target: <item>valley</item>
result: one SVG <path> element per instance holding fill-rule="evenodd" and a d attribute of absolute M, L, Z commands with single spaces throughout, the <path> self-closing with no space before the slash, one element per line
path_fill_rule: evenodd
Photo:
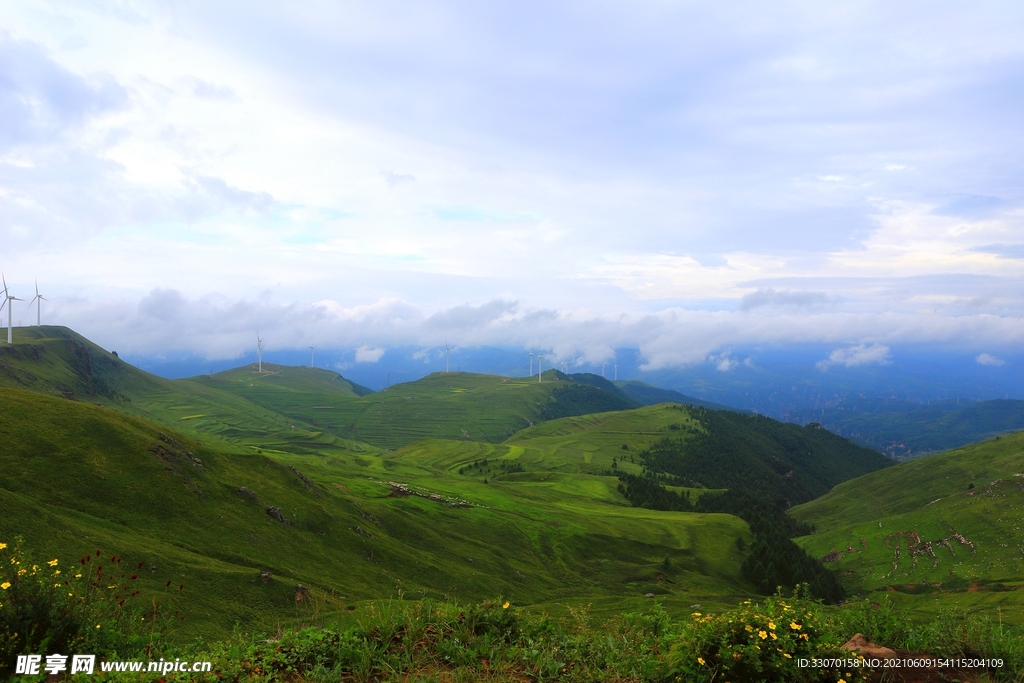
<path fill-rule="evenodd" d="M 187 616 L 171 634 L 177 640 L 222 638 L 237 625 L 256 632 L 310 619 L 343 619 L 382 599 L 475 602 L 501 597 L 533 614 L 567 615 L 584 606 L 600 619 L 657 606 L 675 619 L 697 610 L 721 612 L 770 592 L 779 568 L 752 565 L 752 553 L 800 552 L 816 587 L 837 581 L 823 596 L 888 600 L 923 619 L 951 605 L 1024 625 L 1024 445 L 1024 434 L 1016 433 L 901 464 L 814 425 L 798 426 L 751 414 L 669 402 L 644 405 L 618 384 L 547 370 L 541 381 L 466 373 L 440 373 L 374 393 L 327 370 L 267 364 L 174 381 L 145 374 L 67 329 L 43 327 L 0 349 L 0 509 L 0 543 L 21 539 L 40 556 L 74 559 L 101 549 L 138 564 L 141 596 Z"/>

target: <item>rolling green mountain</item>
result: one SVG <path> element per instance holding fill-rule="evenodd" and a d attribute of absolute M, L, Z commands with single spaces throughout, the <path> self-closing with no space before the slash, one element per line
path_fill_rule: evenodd
<path fill-rule="evenodd" d="M 248 366 L 183 380 L 165 380 L 137 369 L 65 327 L 18 328 L 13 346 L 0 346 L 0 386 L 18 387 L 107 406 L 190 433 L 263 450 L 302 453 L 400 447 L 425 437 L 463 439 L 496 443 L 532 424 L 565 416 L 631 408 L 635 405 L 615 390 L 574 382 L 555 370 L 544 372 L 543 382 L 467 373 L 439 373 L 375 393 L 326 370 L 263 364 L 263 374 Z"/>
<path fill-rule="evenodd" d="M 213 635 L 226 632 L 236 621 L 273 623 L 302 615 L 295 602 L 296 583 L 313 590 L 328 610 L 372 598 L 398 595 L 479 599 L 501 593 L 524 605 L 575 599 L 608 605 L 641 604 L 646 593 L 657 594 L 680 610 L 693 601 L 732 601 L 750 590 L 738 574 L 737 540 L 749 536 L 742 521 L 728 515 L 666 513 L 630 507 L 615 491 L 616 478 L 585 472 L 573 450 L 425 439 L 391 454 L 265 454 L 235 452 L 101 406 L 6 387 L 0 390 L 0 439 L 6 446 L 0 453 L 0 541 L 9 542 L 20 535 L 39 556 L 58 557 L 65 565 L 97 547 L 143 564 L 142 579 L 146 594 L 193 617 L 182 633 Z M 187 588 L 166 596 L 163 587 L 168 580 Z"/>
<path fill-rule="evenodd" d="M 850 589 L 862 592 L 881 591 L 928 592 L 930 599 L 954 598 L 962 604 L 1001 604 L 1021 617 L 1024 600 L 1004 591 L 1024 585 L 1024 431 L 908 462 L 837 485 L 830 493 L 791 510 L 793 517 L 814 527 L 814 533 L 797 540 L 812 554 L 825 559 L 827 565 L 839 572 Z"/>
<path fill-rule="evenodd" d="M 271 366 L 276 374 L 268 377 L 254 376 L 242 369 L 207 377 L 195 378 L 189 382 L 226 392 L 304 424 L 381 448 L 396 449 L 423 438 L 441 438 L 499 443 L 518 431 L 535 423 L 567 416 L 631 408 L 633 404 L 626 399 L 600 388 L 567 380 L 565 375 L 556 371 L 544 372 L 543 381 L 466 373 L 435 373 L 417 381 L 394 385 L 382 391 L 359 397 L 338 384 L 331 384 L 323 389 L 311 378 L 299 379 L 321 371 Z"/>
<path fill-rule="evenodd" d="M 898 459 L 909 459 L 958 447 L 1024 428 L 1024 401 L 999 399 L 984 401 L 966 401 L 950 400 L 924 405 L 891 400 L 859 401 L 858 410 L 838 408 L 794 413 L 786 417 L 799 422 L 818 421 L 829 430 Z"/>

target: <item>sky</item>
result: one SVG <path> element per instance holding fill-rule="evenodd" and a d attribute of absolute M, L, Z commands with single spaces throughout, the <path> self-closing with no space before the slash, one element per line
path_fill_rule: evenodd
<path fill-rule="evenodd" d="M 725 350 L 743 345 L 823 344 L 819 368 L 883 365 L 898 346 L 947 347 L 989 369 L 1009 360 L 1024 341 L 1024 6 L 1018 2 L 565 2 L 192 2 L 0 2 L 0 264 L 11 293 L 29 301 L 38 280 L 43 323 L 68 325 L 106 347 L 137 355 L 229 359 L 254 351 L 257 329 L 269 349 L 348 348 L 355 362 L 373 364 L 391 347 L 492 346 L 544 350 L 552 358 L 600 365 L 622 348 L 637 348 L 644 370 L 711 364 L 728 373 Z M 15 301 L 14 324 L 35 322 L 36 310 Z"/>

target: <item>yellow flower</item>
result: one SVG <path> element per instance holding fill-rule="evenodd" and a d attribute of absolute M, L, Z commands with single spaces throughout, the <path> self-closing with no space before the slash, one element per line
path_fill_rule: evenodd
<path fill-rule="evenodd" d="M 8 546 L 7 545 L 6 543 L 0 543 L 0 550 L 4 549 Z"/>
<path fill-rule="evenodd" d="M 792 630 L 797 630 L 801 629 L 802 625 L 794 622 L 791 622 L 790 626 Z"/>
<path fill-rule="evenodd" d="M 509 608 L 510 604 L 510 602 L 506 601 L 503 605 L 503 609 L 505 609 Z"/>
<path fill-rule="evenodd" d="M 758 632 L 758 634 L 761 639 L 765 639 L 768 637 L 766 631 L 762 630 Z"/>
<path fill-rule="evenodd" d="M 54 559 L 52 560 L 47 562 L 48 565 L 52 567 L 57 565 L 58 563 L 58 559 Z"/>
<path fill-rule="evenodd" d="M 768 624 L 770 630 L 774 630 L 776 627 L 774 623 L 775 622 L 769 621 Z"/>
<path fill-rule="evenodd" d="M 805 633 L 803 633 L 799 635 L 799 638 L 804 640 L 808 640 L 808 635 Z"/>
<path fill-rule="evenodd" d="M 783 653 L 783 657 L 791 659 L 792 658 L 790 654 L 786 653 Z"/>
<path fill-rule="evenodd" d="M 100 629 L 102 625 L 98 624 L 96 626 L 97 629 Z"/>
<path fill-rule="evenodd" d="M 0 587 L 4 590 L 8 589 L 12 584 L 6 581 L 1 584 L 0 583 Z"/>
<path fill-rule="evenodd" d="M 692 613 L 692 616 L 696 617 L 700 617 L 701 615 L 701 613 L 699 612 L 696 612 Z"/>
<path fill-rule="evenodd" d="M 749 632 L 752 631 L 752 627 L 749 625 L 745 625 L 745 630 Z"/>
<path fill-rule="evenodd" d="M 21 576 L 26 574 L 27 572 L 28 571 L 23 568 L 18 570 L 18 575 Z"/>
<path fill-rule="evenodd" d="M 701 657 L 697 657 L 697 660 L 699 664 L 703 665 L 705 664 L 705 660 Z"/>
<path fill-rule="evenodd" d="M 59 570 L 55 570 L 54 572 L 54 576 L 56 576 L 60 574 L 62 572 Z"/>
<path fill-rule="evenodd" d="M 773 640 L 777 640 L 777 638 L 776 634 L 772 633 L 770 635 Z"/>

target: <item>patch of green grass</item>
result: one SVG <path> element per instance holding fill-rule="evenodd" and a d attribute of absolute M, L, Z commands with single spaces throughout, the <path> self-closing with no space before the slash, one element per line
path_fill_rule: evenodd
<path fill-rule="evenodd" d="M 1002 602 L 1006 618 L 1021 620 L 1020 600 L 1009 591 L 1024 584 L 1024 433 L 1015 433 L 941 454 L 925 457 L 840 484 L 825 496 L 792 509 L 792 516 L 814 526 L 816 532 L 797 541 L 815 556 L 829 558 L 827 565 L 839 572 L 851 590 L 865 592 L 892 590 L 902 593 L 905 605 L 916 599 L 923 604 L 956 602 L 968 609 L 987 610 Z"/>

